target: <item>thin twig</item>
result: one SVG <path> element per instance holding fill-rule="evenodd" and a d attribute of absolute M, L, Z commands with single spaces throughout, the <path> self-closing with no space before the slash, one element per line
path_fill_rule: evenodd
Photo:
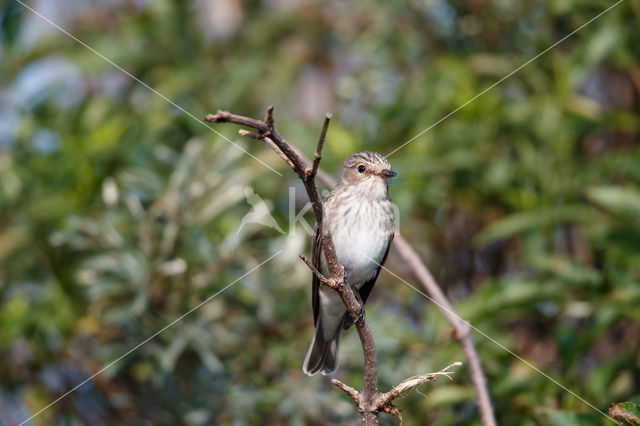
<path fill-rule="evenodd" d="M 244 129 L 238 129 L 238 134 L 242 136 L 247 137 L 258 140 L 264 140 L 264 135 L 260 133 L 248 131 Z"/>
<path fill-rule="evenodd" d="M 618 420 L 622 422 L 626 425 L 636 425 L 640 424 L 640 418 L 633 413 L 626 411 L 620 407 L 619 403 L 611 403 L 609 407 L 609 414 L 613 419 Z"/>
<path fill-rule="evenodd" d="M 265 117 L 264 122 L 269 129 L 273 131 L 274 129 L 274 120 L 273 115 L 274 107 L 270 105 L 267 109 Z"/>
<path fill-rule="evenodd" d="M 273 151 L 277 154 L 295 171 L 296 167 L 293 163 L 280 149 L 274 142 L 271 138 L 264 136 L 263 140 L 268 146 L 272 148 Z"/>
<path fill-rule="evenodd" d="M 399 420 L 399 426 L 403 426 L 403 418 L 401 413 L 399 409 L 396 408 L 393 404 L 389 404 L 389 405 L 383 407 L 382 411 L 383 411 L 389 414 L 397 416 Z"/>
<path fill-rule="evenodd" d="M 319 280 L 324 284 L 332 288 L 337 289 L 337 284 L 330 278 L 325 277 L 312 263 L 305 255 L 300 254 L 299 256 L 310 269 Z"/>
<path fill-rule="evenodd" d="M 243 116 L 233 114 L 227 111 L 218 110 L 216 114 L 208 114 L 205 116 L 204 121 L 216 123 L 232 122 L 233 123 L 253 128 L 260 131 L 266 132 L 268 129 L 267 125 L 262 121 Z"/>
<path fill-rule="evenodd" d="M 332 377 L 331 382 L 333 384 L 342 390 L 347 394 L 352 397 L 357 406 L 360 402 L 360 392 L 358 391 L 354 388 L 348 385 L 347 385 L 339 380 Z"/>
<path fill-rule="evenodd" d="M 282 158 L 291 168 L 295 169 L 295 166 L 288 158 L 269 137 L 265 136 L 265 134 L 261 132 L 253 132 L 243 129 L 239 129 L 238 132 L 239 135 L 253 139 L 262 141 L 272 148 L 272 150 Z"/>
<path fill-rule="evenodd" d="M 310 173 L 308 178 L 315 178 L 318 170 L 319 165 L 321 158 L 321 153 L 326 135 L 328 129 L 329 123 L 332 117 L 331 113 L 325 113 L 325 119 L 314 156 L 313 165 Z"/>
<path fill-rule="evenodd" d="M 405 392 L 417 386 L 433 380 L 440 376 L 445 376 L 449 378 L 453 371 L 449 371 L 449 369 L 462 365 L 462 362 L 456 362 L 448 366 L 438 372 L 414 376 L 404 380 L 399 384 L 395 386 L 389 391 L 380 395 L 380 404 L 388 404 Z"/>

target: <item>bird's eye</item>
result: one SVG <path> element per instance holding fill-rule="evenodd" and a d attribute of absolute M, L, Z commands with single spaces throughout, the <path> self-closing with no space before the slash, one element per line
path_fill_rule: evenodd
<path fill-rule="evenodd" d="M 364 165 L 359 165 L 358 168 L 358 172 L 363 173 L 364 173 L 366 169 Z"/>

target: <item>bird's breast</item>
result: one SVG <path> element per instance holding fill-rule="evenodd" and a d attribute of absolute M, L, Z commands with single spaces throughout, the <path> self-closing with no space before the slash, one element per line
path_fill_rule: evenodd
<path fill-rule="evenodd" d="M 326 215 L 338 259 L 345 268 L 347 273 L 347 279 L 353 286 L 358 287 L 375 276 L 378 267 L 386 251 L 390 239 L 394 231 L 394 215 L 391 203 L 388 198 L 374 200 L 352 197 L 344 197 L 341 201 L 338 197 L 331 205 L 326 205 Z"/>

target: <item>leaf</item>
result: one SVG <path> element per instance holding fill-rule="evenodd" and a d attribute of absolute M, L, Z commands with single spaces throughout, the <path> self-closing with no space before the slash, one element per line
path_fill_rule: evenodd
<path fill-rule="evenodd" d="M 622 421 L 625 425 L 640 426 L 640 405 L 632 402 L 623 402 L 619 403 L 611 403 L 609 409 L 609 413 L 614 419 Z"/>
<path fill-rule="evenodd" d="M 189 337 L 183 333 L 177 333 L 173 339 L 172 339 L 170 344 L 157 352 L 157 356 L 162 369 L 167 372 L 170 372 L 174 370 L 177 360 L 186 348 L 189 340 Z"/>
<path fill-rule="evenodd" d="M 20 227 L 11 227 L 7 229 L 0 231 L 0 260 L 2 260 L 11 254 L 15 250 L 26 242 L 28 237 L 24 229 Z"/>
<path fill-rule="evenodd" d="M 599 205 L 611 213 L 640 218 L 640 192 L 634 189 L 611 186 L 600 186 L 589 188 L 586 192 L 587 197 L 594 203 Z"/>
<path fill-rule="evenodd" d="M 545 412 L 547 421 L 544 423 L 554 426 L 596 426 L 601 424 L 598 418 L 595 417 L 591 414 L 579 413 L 567 411 L 553 410 L 548 410 Z"/>
<path fill-rule="evenodd" d="M 449 385 L 441 385 L 431 387 L 426 391 L 428 394 L 428 398 L 426 402 L 429 407 L 436 407 L 444 405 L 460 403 L 474 399 L 474 392 L 469 386 Z M 425 389 L 416 388 L 418 389 L 415 391 L 425 392 Z"/>
<path fill-rule="evenodd" d="M 472 323 L 490 318 L 494 321 L 498 318 L 504 317 L 524 309 L 535 309 L 536 302 L 546 299 L 552 299 L 561 293 L 561 287 L 556 285 L 543 285 L 544 282 L 523 280 L 515 277 L 508 277 L 485 286 L 470 297 L 457 305 L 458 313 L 464 318 Z"/>
<path fill-rule="evenodd" d="M 498 220 L 490 224 L 481 231 L 476 237 L 476 242 L 481 246 L 485 246 L 497 240 L 509 237 L 525 231 L 542 227 L 554 226 L 561 223 L 572 222 L 582 222 L 586 223 L 593 220 L 593 214 L 586 208 L 582 206 L 566 206 L 541 209 L 513 214 Z"/>

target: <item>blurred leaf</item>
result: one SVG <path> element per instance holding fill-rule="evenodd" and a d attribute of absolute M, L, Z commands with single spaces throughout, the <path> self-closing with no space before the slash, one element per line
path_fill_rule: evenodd
<path fill-rule="evenodd" d="M 0 262 L 6 257 L 14 250 L 22 244 L 27 240 L 26 230 L 22 228 L 18 227 L 14 227 L 4 230 L 0 231 Z"/>
<path fill-rule="evenodd" d="M 505 217 L 492 223 L 486 227 L 475 237 L 475 241 L 481 246 L 485 246 L 499 239 L 507 238 L 529 230 L 535 230 L 541 228 L 553 226 L 567 222 L 586 223 L 593 220 L 593 214 L 589 208 L 578 205 L 573 206 L 563 206 L 555 208 L 542 209 L 528 212 L 516 213 Z"/>
<path fill-rule="evenodd" d="M 585 414 L 565 411 L 547 410 L 545 412 L 545 423 L 554 426 L 598 426 L 602 425 L 599 415 Z"/>
<path fill-rule="evenodd" d="M 601 206 L 608 211 L 615 214 L 626 215 L 640 220 L 640 192 L 634 189 L 611 186 L 601 186 L 597 187 L 589 188 L 586 192 L 587 197 L 593 202 Z"/>
<path fill-rule="evenodd" d="M 462 318 L 473 323 L 491 318 L 493 322 L 498 318 L 511 316 L 514 312 L 520 312 L 530 309 L 535 309 L 535 302 L 561 294 L 563 290 L 557 283 L 547 282 L 528 281 L 516 278 L 504 278 L 498 282 L 492 283 L 477 291 L 473 296 L 457 305 L 456 309 Z"/>
<path fill-rule="evenodd" d="M 426 392 L 426 402 L 429 407 L 435 407 L 472 400 L 474 397 L 474 393 L 473 389 L 469 387 L 438 383 L 438 385 L 432 385 Z M 422 393 L 425 393 L 425 390 L 421 390 Z"/>

